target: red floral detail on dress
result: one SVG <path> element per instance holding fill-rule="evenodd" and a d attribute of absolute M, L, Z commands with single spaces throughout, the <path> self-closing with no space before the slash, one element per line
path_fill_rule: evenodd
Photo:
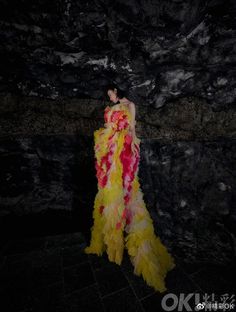
<path fill-rule="evenodd" d="M 116 229 L 120 229 L 121 227 L 121 222 L 118 222 L 116 225 Z"/>
<path fill-rule="evenodd" d="M 122 215 L 122 219 L 125 219 L 126 220 L 126 224 L 130 224 L 132 218 L 132 214 L 131 214 L 130 210 L 129 210 L 126 208 L 125 208 Z"/>
<path fill-rule="evenodd" d="M 120 158 L 123 166 L 123 170 L 122 174 L 124 193 L 125 193 L 124 198 L 125 205 L 127 205 L 131 197 L 132 183 L 135 177 L 135 173 L 138 167 L 139 160 L 140 158 L 139 153 L 133 153 L 131 148 L 132 140 L 133 142 L 133 137 L 129 134 L 128 133 L 125 137 L 124 147 L 120 155 Z M 132 218 L 131 212 L 126 208 L 123 213 L 122 218 L 126 218 L 126 224 L 128 224 L 131 222 Z M 136 148 L 139 149 L 138 145 Z"/>
<path fill-rule="evenodd" d="M 111 166 L 111 162 L 109 160 L 109 156 L 112 156 L 112 151 L 109 151 L 106 155 L 102 157 L 100 164 L 96 161 L 95 160 L 95 165 L 97 173 L 96 174 L 100 187 L 105 187 L 108 178 L 107 174 Z"/>
<path fill-rule="evenodd" d="M 107 124 L 111 124 L 113 129 L 117 130 L 118 131 L 124 129 L 126 129 L 129 125 L 127 113 L 123 110 L 115 110 L 111 112 L 110 113 L 111 108 L 110 107 L 106 107 L 104 115 L 104 119 Z"/>
<path fill-rule="evenodd" d="M 102 214 L 104 209 L 104 206 L 103 205 L 99 207 L 99 213 Z"/>
<path fill-rule="evenodd" d="M 114 148 L 115 146 L 113 142 L 112 144 L 112 139 L 114 134 L 112 134 L 108 139 L 109 150 L 101 159 L 99 163 L 97 160 L 95 160 L 96 176 L 97 177 L 99 186 L 103 188 L 104 187 L 106 186 L 108 179 L 108 173 L 110 169 L 112 164 L 111 160 L 114 153 Z M 95 144 L 95 149 L 99 149 L 99 144 Z"/>
<path fill-rule="evenodd" d="M 108 122 L 108 112 L 110 111 L 110 107 L 108 105 L 105 109 L 104 114 L 104 119 L 107 124 Z"/>
<path fill-rule="evenodd" d="M 131 198 L 132 187 L 132 183 L 135 178 L 135 174 L 137 170 L 140 158 L 139 153 L 139 145 L 135 143 L 136 150 L 134 153 L 131 147 L 133 143 L 134 137 L 128 132 L 125 134 L 123 146 L 121 152 L 119 156 L 123 168 L 122 173 L 122 179 L 124 194 L 124 201 L 125 207 L 122 213 L 121 219 L 116 223 L 116 229 L 120 229 L 123 222 L 126 224 L 130 224 L 132 220 L 132 215 L 131 211 L 127 207 L 127 206 Z M 119 131 L 128 128 L 129 124 L 129 120 L 128 115 L 126 110 L 114 110 L 109 106 L 105 108 L 104 119 L 108 127 L 110 126 L 113 130 L 112 135 L 109 137 L 107 142 L 108 146 L 108 152 L 101 158 L 99 164 L 96 160 L 96 166 L 98 183 L 101 188 L 106 187 L 109 177 L 109 171 L 112 164 L 115 145 L 113 141 L 113 136 Z M 101 206 L 99 210 L 100 214 L 102 214 L 103 206 Z M 99 148 L 99 145 L 96 147 Z"/>

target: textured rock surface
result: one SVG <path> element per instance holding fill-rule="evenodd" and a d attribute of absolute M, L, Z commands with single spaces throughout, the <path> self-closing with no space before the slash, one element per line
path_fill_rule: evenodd
<path fill-rule="evenodd" d="M 208 261 L 223 262 L 233 257 L 233 246 L 235 231 L 236 212 L 235 208 L 236 194 L 236 142 L 232 141 L 221 143 L 182 142 L 172 143 L 161 143 L 156 140 L 143 140 L 141 147 L 140 181 L 144 194 L 144 199 L 154 221 L 157 234 L 181 257 L 191 260 L 195 259 Z M 1 140 L 1 167 L 0 180 L 1 184 L 0 195 L 0 216 L 19 216 L 61 210 L 73 215 L 77 220 L 79 230 L 90 227 L 94 199 L 96 192 L 96 182 L 92 154 L 92 138 L 69 135 L 44 136 L 27 137 Z"/>
<path fill-rule="evenodd" d="M 143 159 L 140 173 L 142 178 L 145 200 L 156 223 L 156 229 L 163 237 L 172 242 L 175 253 L 192 260 L 202 258 L 211 262 L 223 261 L 232 256 L 231 252 L 235 241 L 235 231 L 234 226 L 236 219 L 235 201 L 236 197 L 236 140 L 220 142 L 196 142 L 179 141 L 174 143 L 160 142 L 156 140 L 145 140 L 142 145 Z"/>
<path fill-rule="evenodd" d="M 87 136 L 93 136 L 93 132 L 104 124 L 104 108 L 112 103 L 108 102 L 90 99 L 62 98 L 56 100 L 42 99 L 35 97 L 22 97 L 9 94 L 0 94 L 0 136 L 19 135 L 32 135 L 75 134 Z M 137 134 L 140 138 L 148 138 L 171 141 L 186 140 L 197 140 L 206 141 L 211 140 L 236 139 L 236 111 L 234 107 L 228 109 L 223 111 L 215 112 L 204 100 L 193 97 L 189 97 L 169 103 L 164 107 L 157 109 L 140 105 L 136 106 Z"/>
<path fill-rule="evenodd" d="M 146 202 L 155 224 L 156 231 L 177 254 L 190 261 L 197 259 L 210 262 L 223 262 L 234 257 L 236 248 L 235 231 L 236 213 L 235 209 L 236 193 L 236 71 L 235 66 L 236 56 L 236 3 L 232 0 L 189 1 L 185 0 L 163 1 L 130 0 L 56 1 L 2 0 L 0 14 L 0 77 L 0 227 L 8 218 L 41 214 L 48 211 L 70 215 L 74 221 L 74 230 L 79 231 L 90 226 L 96 186 L 93 147 L 93 132 L 103 124 L 103 109 L 108 104 L 105 92 L 108 84 L 115 83 L 137 104 L 137 133 L 142 142 L 141 149 L 140 179 Z"/>
<path fill-rule="evenodd" d="M 198 96 L 207 100 L 214 110 L 221 110 L 235 103 L 236 95 L 235 63 L 236 59 L 236 25 L 235 21 L 236 5 L 234 0 L 189 1 L 185 0 L 172 1 L 120 0 L 69 1 L 56 0 L 48 1 L 42 0 L 35 2 L 19 0 L 3 0 L 1 4 L 0 38 L 3 44 L 0 48 L 1 64 L 0 91 L 9 91 L 20 94 L 51 98 L 63 96 L 103 98 L 106 84 L 114 82 L 127 92 L 128 96 L 140 104 L 161 108 L 167 101 L 186 96 Z"/>
<path fill-rule="evenodd" d="M 53 135 L 13 136 L 0 139 L 0 160 L 1 164 L 0 177 L 0 218 L 1 232 L 3 228 L 11 235 L 12 229 L 25 233 L 44 233 L 45 228 L 50 229 L 52 235 L 54 232 L 61 233 L 65 231 L 88 231 L 92 222 L 92 209 L 97 188 L 94 165 L 92 138 L 75 135 Z"/>
<path fill-rule="evenodd" d="M 236 249 L 235 230 L 236 212 L 235 208 L 236 196 L 236 156 L 235 113 L 233 109 L 223 112 L 213 112 L 204 101 L 188 98 L 181 101 L 172 103 L 160 109 L 147 110 L 146 106 L 139 106 L 137 112 L 137 131 L 141 141 L 140 181 L 147 207 L 155 224 L 156 231 L 174 252 L 187 261 L 203 261 L 221 263 L 233 258 Z M 58 214 L 63 213 L 72 218 L 73 229 L 77 231 L 88 230 L 91 225 L 94 198 L 97 190 L 94 163 L 93 140 L 92 132 L 103 124 L 103 109 L 108 103 L 91 100 L 65 99 L 56 101 L 14 96 L 10 95 L 0 97 L 0 161 L 1 165 L 0 178 L 0 219 L 20 216 L 41 215 L 49 211 Z M 57 219 L 52 214 L 52 222 Z"/>

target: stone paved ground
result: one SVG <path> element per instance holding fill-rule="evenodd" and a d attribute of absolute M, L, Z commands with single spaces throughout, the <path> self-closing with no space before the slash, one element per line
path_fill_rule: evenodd
<path fill-rule="evenodd" d="M 0 311 L 7 312 L 25 312 L 34 311 L 51 312 L 114 311 L 143 311 L 162 311 L 161 300 L 166 293 L 180 294 L 200 293 L 201 297 L 205 292 L 209 295 L 213 293 L 221 295 L 225 293 L 235 294 L 235 282 L 233 278 L 235 271 L 235 266 L 220 267 L 215 265 L 185 264 L 176 258 L 177 265 L 175 269 L 168 273 L 166 280 L 168 291 L 161 295 L 145 284 L 142 278 L 134 275 L 132 271 L 132 266 L 126 253 L 121 266 L 109 262 L 105 254 L 102 258 L 94 255 L 86 255 L 82 251 L 86 244 L 86 238 L 80 233 L 68 234 L 13 240 L 11 240 L 2 245 L 0 257 Z"/>

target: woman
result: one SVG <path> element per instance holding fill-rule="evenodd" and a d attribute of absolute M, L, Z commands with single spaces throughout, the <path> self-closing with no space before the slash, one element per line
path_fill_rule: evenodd
<path fill-rule="evenodd" d="M 111 101 L 116 104 L 111 107 L 107 106 L 104 113 L 105 127 L 95 131 L 94 136 L 95 140 L 96 174 L 98 181 L 98 190 L 95 200 L 93 214 L 94 223 L 91 229 L 91 240 L 90 245 L 84 249 L 86 254 L 92 253 L 101 256 L 104 251 L 107 252 L 109 260 L 120 265 L 122 261 L 124 249 L 126 247 L 132 263 L 134 267 L 134 274 L 141 275 L 148 285 L 160 292 L 167 290 L 165 286 L 165 277 L 168 271 L 175 267 L 174 260 L 160 240 L 155 234 L 152 220 L 146 207 L 144 201 L 138 178 L 138 169 L 140 157 L 140 141 L 137 137 L 135 131 L 135 104 L 124 97 L 119 99 L 116 89 L 108 89 L 108 95 Z"/>

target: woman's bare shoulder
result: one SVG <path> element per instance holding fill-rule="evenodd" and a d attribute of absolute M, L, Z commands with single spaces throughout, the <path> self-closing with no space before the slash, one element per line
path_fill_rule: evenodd
<path fill-rule="evenodd" d="M 131 101 L 124 97 L 125 98 L 120 99 L 120 103 L 123 104 L 124 104 L 130 107 L 133 106 L 135 106 L 135 104 Z"/>

